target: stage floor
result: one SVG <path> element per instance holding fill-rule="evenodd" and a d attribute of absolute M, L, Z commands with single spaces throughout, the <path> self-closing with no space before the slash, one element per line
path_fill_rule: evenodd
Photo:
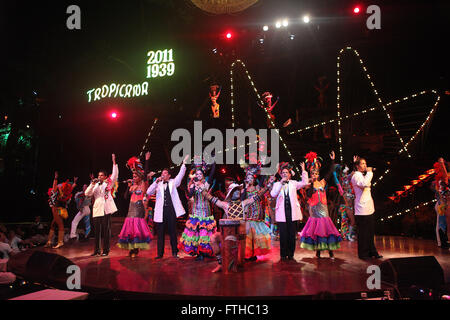
<path fill-rule="evenodd" d="M 279 241 L 272 241 L 273 248 L 272 253 L 254 262 L 247 262 L 242 270 L 235 274 L 211 273 L 217 264 L 216 259 L 206 259 L 200 262 L 183 253 L 179 253 L 180 259 L 174 259 L 171 255 L 171 250 L 168 238 L 166 238 L 165 257 L 156 261 L 156 238 L 150 244 L 150 250 L 143 251 L 134 259 L 128 258 L 128 251 L 119 249 L 115 246 L 121 225 L 116 220 L 113 226 L 112 249 L 108 257 L 89 257 L 93 250 L 93 239 L 87 242 L 67 244 L 58 250 L 41 248 L 37 250 L 61 254 L 75 263 L 82 269 L 82 287 L 96 288 L 124 292 L 132 292 L 164 297 L 181 297 L 185 296 L 202 298 L 215 297 L 280 297 L 313 295 L 321 291 L 329 291 L 337 294 L 367 291 L 366 282 L 368 277 L 367 268 L 371 264 L 379 265 L 384 259 L 420 256 L 435 256 L 444 270 L 446 283 L 450 283 L 450 251 L 437 248 L 435 241 L 400 237 L 376 236 L 376 246 L 383 259 L 364 261 L 357 259 L 357 243 L 345 241 L 341 245 L 341 249 L 335 251 L 335 260 L 329 259 L 327 251 L 322 253 L 323 258 L 317 259 L 315 253 L 299 248 L 298 241 L 294 262 L 279 262 Z M 382 289 L 390 288 L 382 283 Z"/>

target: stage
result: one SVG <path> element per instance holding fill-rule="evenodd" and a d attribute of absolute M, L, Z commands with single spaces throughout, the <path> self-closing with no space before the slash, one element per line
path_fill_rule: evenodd
<path fill-rule="evenodd" d="M 156 260 L 156 238 L 151 242 L 149 251 L 143 251 L 134 259 L 128 258 L 128 251 L 115 247 L 122 220 L 116 218 L 113 223 L 112 234 L 112 249 L 108 257 L 90 257 L 93 250 L 93 238 L 86 242 L 77 242 L 69 243 L 57 250 L 45 248 L 33 249 L 59 254 L 71 260 L 81 268 L 81 278 L 82 290 L 88 291 L 122 293 L 123 295 L 134 294 L 138 297 L 179 299 L 188 298 L 214 299 L 221 298 L 274 298 L 311 296 L 321 291 L 329 291 L 335 294 L 349 294 L 368 291 L 366 284 L 368 278 L 367 267 L 374 264 L 379 265 L 384 259 L 421 256 L 435 256 L 443 269 L 446 283 L 450 283 L 450 251 L 437 248 L 435 241 L 400 237 L 376 236 L 376 246 L 383 259 L 363 261 L 357 258 L 357 242 L 341 242 L 341 249 L 335 252 L 335 260 L 330 259 L 327 252 L 323 252 L 321 259 L 315 258 L 315 253 L 297 247 L 294 257 L 296 261 L 286 262 L 279 262 L 279 241 L 272 240 L 273 252 L 255 262 L 249 262 L 236 274 L 211 273 L 217 265 L 216 259 L 207 259 L 198 262 L 192 257 L 180 252 L 178 260 L 172 257 L 168 237 L 166 242 L 164 259 Z M 381 290 L 392 288 L 382 283 Z"/>

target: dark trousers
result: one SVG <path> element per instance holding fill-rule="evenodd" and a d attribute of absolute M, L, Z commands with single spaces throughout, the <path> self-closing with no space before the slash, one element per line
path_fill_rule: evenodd
<path fill-rule="evenodd" d="M 172 254 L 177 254 L 178 250 L 177 246 L 176 227 L 176 214 L 173 206 L 164 206 L 163 209 L 163 223 L 156 223 L 158 241 L 157 239 L 157 252 L 158 256 L 164 256 L 165 232 L 166 225 L 167 227 L 170 238 L 170 241 L 172 249 Z"/>
<path fill-rule="evenodd" d="M 374 214 L 370 215 L 364 216 L 359 215 L 355 215 L 355 219 L 357 227 L 358 255 L 359 258 L 363 258 L 372 257 L 378 255 L 374 242 L 375 226 Z"/>
<path fill-rule="evenodd" d="M 109 253 L 110 249 L 111 226 L 111 215 L 108 214 L 101 217 L 94 217 L 93 219 L 95 239 L 95 252 L 100 252 L 100 241 L 103 240 L 103 252 Z"/>
<path fill-rule="evenodd" d="M 277 222 L 279 230 L 280 238 L 280 258 L 287 257 L 293 257 L 294 255 L 296 243 L 295 244 L 296 238 L 295 240 L 296 234 L 296 227 L 295 222 L 292 221 L 292 214 L 290 208 L 287 208 L 285 214 L 286 218 L 286 222 Z"/>

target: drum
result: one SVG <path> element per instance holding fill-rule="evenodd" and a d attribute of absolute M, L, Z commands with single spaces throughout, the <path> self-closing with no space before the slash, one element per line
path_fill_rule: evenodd
<path fill-rule="evenodd" d="M 245 221 L 233 219 L 221 219 L 219 223 L 223 240 L 222 255 L 222 260 L 223 272 L 227 274 L 233 272 L 237 272 L 237 267 L 243 265 L 245 254 Z"/>

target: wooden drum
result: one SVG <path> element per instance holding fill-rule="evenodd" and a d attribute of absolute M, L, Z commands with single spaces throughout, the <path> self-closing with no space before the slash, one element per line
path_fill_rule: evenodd
<path fill-rule="evenodd" d="M 244 261 L 245 253 L 245 221 L 234 219 L 221 219 L 219 223 L 223 240 L 222 253 L 222 265 L 224 273 L 228 273 L 237 272 L 238 266 L 242 266 Z"/>

